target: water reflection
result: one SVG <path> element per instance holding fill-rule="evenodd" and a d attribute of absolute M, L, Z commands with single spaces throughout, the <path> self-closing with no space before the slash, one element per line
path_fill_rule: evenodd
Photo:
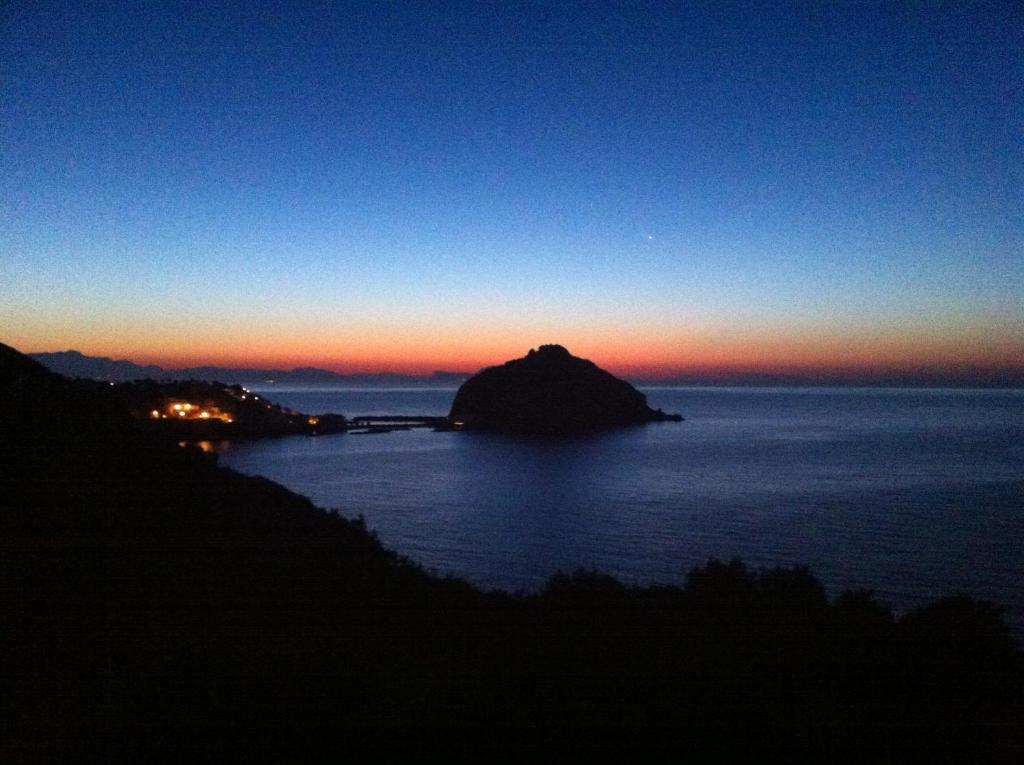
<path fill-rule="evenodd" d="M 1024 538 L 1021 485 L 1024 474 L 1024 396 L 1019 393 L 965 392 L 664 390 L 650 393 L 652 405 L 683 412 L 688 421 L 626 429 L 582 439 L 555 441 L 474 433 L 394 432 L 367 439 L 327 436 L 215 445 L 228 466 L 275 479 L 327 507 L 365 516 L 384 543 L 439 571 L 458 573 L 486 586 L 534 589 L 557 568 L 596 567 L 629 581 L 679 581 L 685 570 L 712 557 L 740 556 L 752 565 L 807 564 L 831 587 L 872 587 L 896 606 L 911 606 L 940 592 L 960 591 L 1012 605 L 1024 615 L 1024 598 L 1017 583 L 1024 566 L 1024 548 L 1006 541 Z M 431 415 L 448 404 L 437 392 L 375 393 L 377 408 L 410 411 Z M 344 391 L 322 409 L 361 411 L 366 401 Z M 316 410 L 299 399 L 286 402 L 304 411 Z"/>

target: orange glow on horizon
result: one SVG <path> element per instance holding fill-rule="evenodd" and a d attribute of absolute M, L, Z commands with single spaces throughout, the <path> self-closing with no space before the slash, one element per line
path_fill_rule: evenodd
<path fill-rule="evenodd" d="M 658 379 L 679 375 L 876 373 L 971 370 L 1024 372 L 1024 331 L 1014 326 L 989 326 L 833 328 L 746 328 L 710 326 L 655 330 L 641 327 L 591 328 L 568 331 L 552 326 L 504 327 L 495 325 L 471 331 L 461 327 L 396 328 L 356 327 L 343 332 L 329 328 L 294 333 L 287 327 L 255 339 L 251 333 L 205 330 L 189 333 L 155 332 L 148 336 L 139 333 L 58 339 L 9 338 L 16 349 L 32 351 L 74 348 L 86 354 L 158 365 L 166 369 L 203 366 L 280 369 L 317 367 L 345 374 L 392 372 L 422 375 L 437 371 L 470 372 L 520 356 L 542 343 L 556 342 L 623 377 Z"/>

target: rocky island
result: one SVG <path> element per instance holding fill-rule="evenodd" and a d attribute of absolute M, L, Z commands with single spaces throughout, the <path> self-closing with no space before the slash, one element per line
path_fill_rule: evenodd
<path fill-rule="evenodd" d="M 628 425 L 659 421 L 682 421 L 682 416 L 649 408 L 645 396 L 627 382 L 614 376 L 588 360 L 574 356 L 561 345 L 542 345 L 525 356 L 482 371 L 465 382 L 457 392 L 448 418 L 457 427 L 548 435 L 566 435 Z"/>

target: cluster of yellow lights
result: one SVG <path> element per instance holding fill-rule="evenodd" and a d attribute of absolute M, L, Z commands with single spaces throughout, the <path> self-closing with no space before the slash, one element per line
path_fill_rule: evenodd
<path fill-rule="evenodd" d="M 164 419 L 176 417 L 187 419 L 200 419 L 205 420 L 216 419 L 229 424 L 234 421 L 230 413 L 221 411 L 218 407 L 202 407 L 191 403 L 179 402 L 167 404 L 166 413 L 156 409 L 151 411 L 151 418 L 156 419 Z"/>

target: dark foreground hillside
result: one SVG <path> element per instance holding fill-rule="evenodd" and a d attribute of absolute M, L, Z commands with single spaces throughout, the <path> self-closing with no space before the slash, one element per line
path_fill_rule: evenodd
<path fill-rule="evenodd" d="M 219 760 L 228 755 L 291 760 L 401 747 L 440 748 L 450 756 L 474 750 L 537 749 L 546 753 L 609 750 L 639 754 L 657 750 L 725 761 L 766 752 L 796 758 L 834 757 L 889 762 L 923 759 L 1023 762 L 1022 662 L 995 607 L 965 598 L 948 598 L 897 619 L 865 593 L 846 594 L 830 604 L 813 576 L 801 569 L 753 573 L 738 563 L 711 563 L 690 573 L 679 587 L 632 589 L 594 572 L 555 577 L 539 597 L 483 593 L 462 582 L 435 578 L 382 548 L 360 523 L 322 510 L 273 483 L 219 468 L 210 456 L 138 430 L 104 385 L 66 381 L 0 345 L 0 465 L 2 716 L 3 761 Z"/>

